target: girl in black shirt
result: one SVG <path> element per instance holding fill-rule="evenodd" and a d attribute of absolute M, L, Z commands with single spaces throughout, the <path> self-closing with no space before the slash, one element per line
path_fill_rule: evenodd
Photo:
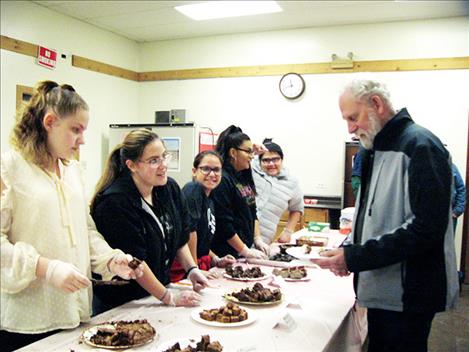
<path fill-rule="evenodd" d="M 214 151 L 203 151 L 196 156 L 193 163 L 193 181 L 186 184 L 182 190 L 188 205 L 190 217 L 190 231 L 189 247 L 194 260 L 196 260 L 199 268 L 207 275 L 211 266 L 225 267 L 226 265 L 235 263 L 236 259 L 231 254 L 220 258 L 209 249 L 216 229 L 215 212 L 214 204 L 211 195 L 212 191 L 219 185 L 221 179 L 222 167 L 222 160 L 219 154 Z M 171 281 L 175 282 L 181 280 L 184 276 L 185 272 L 178 262 L 174 262 L 171 271 Z"/>

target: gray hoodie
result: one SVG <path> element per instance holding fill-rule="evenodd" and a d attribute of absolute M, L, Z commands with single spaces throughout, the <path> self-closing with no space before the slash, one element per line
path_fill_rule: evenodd
<path fill-rule="evenodd" d="M 259 222 L 262 239 L 268 244 L 270 244 L 275 235 L 277 226 L 281 216 L 285 210 L 304 212 L 304 207 L 303 194 L 299 186 L 298 179 L 291 177 L 287 169 L 283 168 L 277 176 L 271 176 L 264 172 L 260 165 L 259 159 L 255 158 L 251 163 L 253 176 L 256 188 L 256 197 L 257 215 Z"/>

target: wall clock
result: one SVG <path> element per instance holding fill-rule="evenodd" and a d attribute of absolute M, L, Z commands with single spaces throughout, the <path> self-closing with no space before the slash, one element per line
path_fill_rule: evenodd
<path fill-rule="evenodd" d="M 288 73 L 283 75 L 279 83 L 279 88 L 282 95 L 288 99 L 295 99 L 301 96 L 305 89 L 305 82 L 301 75 L 294 73 Z"/>

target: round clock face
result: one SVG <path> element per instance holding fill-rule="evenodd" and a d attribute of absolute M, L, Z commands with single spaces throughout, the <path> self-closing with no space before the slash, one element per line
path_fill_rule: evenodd
<path fill-rule="evenodd" d="M 280 91 L 282 95 L 289 99 L 293 99 L 297 98 L 302 95 L 305 89 L 305 83 L 301 75 L 294 73 L 287 73 L 280 79 L 279 86 Z"/>

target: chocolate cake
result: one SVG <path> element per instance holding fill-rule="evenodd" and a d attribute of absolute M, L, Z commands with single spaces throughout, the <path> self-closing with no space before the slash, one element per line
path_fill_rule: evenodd
<path fill-rule="evenodd" d="M 156 333 L 154 328 L 145 320 L 125 321 L 115 321 L 103 324 L 109 325 L 109 327 L 99 327 L 96 334 L 90 337 L 90 341 L 96 345 L 107 346 L 133 346 L 148 342 L 154 337 Z"/>
<path fill-rule="evenodd" d="M 226 306 L 221 306 L 223 307 L 213 309 L 205 310 L 199 313 L 200 317 L 205 320 L 210 321 L 214 321 L 222 323 L 231 323 L 240 322 L 248 319 L 248 315 L 247 311 L 241 308 L 237 305 L 229 301 Z"/>
<path fill-rule="evenodd" d="M 263 302 L 276 302 L 282 300 L 282 295 L 279 289 L 272 290 L 268 288 L 263 287 L 263 284 L 257 283 L 251 288 L 247 288 L 240 290 L 242 291 L 234 292 L 231 295 L 239 300 L 239 301 L 244 302 L 262 303 Z"/>
<path fill-rule="evenodd" d="M 196 347 L 189 346 L 182 348 L 181 347 L 179 342 L 163 352 L 220 352 L 224 349 L 219 342 L 215 341 L 211 342 L 209 335 L 203 335 L 200 342 L 197 342 Z"/>
<path fill-rule="evenodd" d="M 138 267 L 142 262 L 143 261 L 135 257 L 133 257 L 133 258 L 128 264 L 129 267 L 134 270 L 138 268 Z"/>
<path fill-rule="evenodd" d="M 258 278 L 266 276 L 261 270 L 259 267 L 255 267 L 244 269 L 240 266 L 236 266 L 234 267 L 230 265 L 226 267 L 225 272 L 230 276 L 234 278 Z"/>

